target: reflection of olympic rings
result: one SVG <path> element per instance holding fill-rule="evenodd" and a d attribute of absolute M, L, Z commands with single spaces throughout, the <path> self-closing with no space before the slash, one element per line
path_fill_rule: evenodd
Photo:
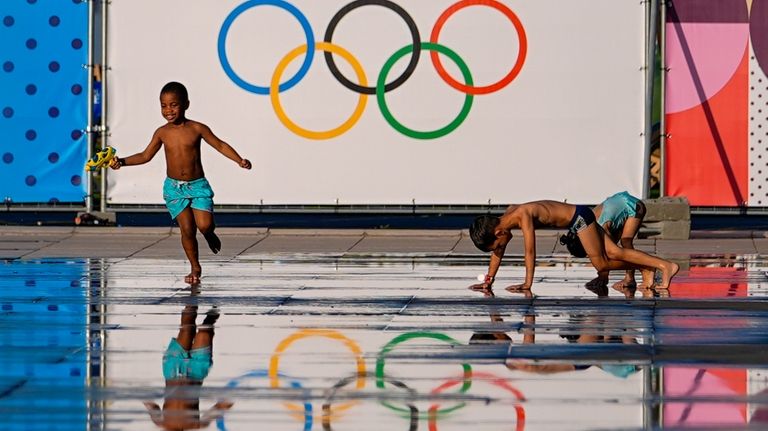
<path fill-rule="evenodd" d="M 322 337 L 340 341 L 355 355 L 357 381 L 356 388 L 361 389 L 365 386 L 365 375 L 366 371 L 361 349 L 354 341 L 338 332 L 333 330 L 321 329 L 303 329 L 289 336 L 279 343 L 274 352 L 270 360 L 269 373 L 271 387 L 275 388 L 279 387 L 279 376 L 278 371 L 280 355 L 291 345 L 298 340 L 311 337 Z M 347 409 L 358 403 L 357 400 L 337 406 L 331 413 L 342 412 Z M 295 412 L 304 410 L 304 407 L 297 406 L 296 404 L 285 402 L 286 407 Z"/>
<path fill-rule="evenodd" d="M 338 390 L 346 386 L 354 380 L 360 377 L 359 375 L 354 375 L 345 378 L 336 383 L 326 394 L 326 400 L 322 407 L 323 411 L 322 423 L 325 431 L 331 431 L 331 405 L 335 397 Z M 407 404 L 410 410 L 410 423 L 409 430 L 414 431 L 418 429 L 418 423 L 419 419 L 418 408 L 412 404 Z M 410 388 L 402 382 L 384 377 L 384 380 L 394 386 L 406 390 L 412 398 L 416 396 L 416 391 Z"/>
<path fill-rule="evenodd" d="M 516 413 L 516 431 L 522 431 L 525 427 L 525 411 L 520 402 L 525 401 L 525 396 L 518 389 L 514 387 L 505 379 L 499 377 L 491 373 L 485 372 L 473 372 L 473 380 L 480 378 L 481 381 L 486 381 L 491 384 L 499 387 L 511 393 L 516 397 L 517 401 L 514 406 Z M 437 431 L 438 406 L 434 405 L 429 408 L 429 431 Z M 431 391 L 432 394 L 437 394 L 463 381 L 459 379 L 455 379 L 445 383 Z"/>
<path fill-rule="evenodd" d="M 403 8 L 389 0 L 355 0 L 345 6 L 334 15 L 325 31 L 324 42 L 316 44 L 311 26 L 304 14 L 291 4 L 283 0 L 248 0 L 237 7 L 227 16 L 220 30 L 217 43 L 220 62 L 227 76 L 237 85 L 247 91 L 262 95 L 270 94 L 273 108 L 281 122 L 293 133 L 309 139 L 329 139 L 345 133 L 358 121 L 365 107 L 364 95 L 376 94 L 380 110 L 390 125 L 404 135 L 418 139 L 435 139 L 446 135 L 458 128 L 467 117 L 472 105 L 471 96 L 489 94 L 500 90 L 512 82 L 521 72 L 527 53 L 527 38 L 521 21 L 513 11 L 497 0 L 460 0 L 444 11 L 433 26 L 429 43 L 421 42 L 419 32 L 413 19 Z M 233 70 L 226 53 L 227 36 L 233 23 L 242 13 L 251 8 L 263 5 L 274 6 L 285 10 L 293 15 L 300 23 L 306 36 L 306 43 L 290 52 L 280 62 L 275 70 L 269 88 L 248 83 Z M 474 86 L 469 69 L 454 51 L 438 44 L 440 33 L 448 20 L 458 11 L 471 6 L 488 6 L 500 12 L 513 24 L 518 37 L 518 53 L 513 67 L 504 77 L 495 83 L 484 86 Z M 421 132 L 407 128 L 394 119 L 387 106 L 384 94 L 402 85 L 414 72 L 419 60 L 421 49 L 429 49 L 433 65 L 443 80 L 452 87 L 462 92 L 467 96 L 461 111 L 455 120 L 437 131 Z M 332 43 L 333 34 L 341 19 L 354 9 L 369 5 L 381 6 L 398 14 L 407 23 L 413 43 L 397 51 L 387 62 L 379 74 L 375 88 L 367 86 L 364 72 L 358 61 L 347 51 Z M 322 50 L 328 67 L 335 78 L 348 89 L 361 94 L 356 108 L 351 117 L 337 128 L 322 132 L 317 132 L 303 129 L 288 119 L 279 101 L 278 93 L 292 88 L 306 75 L 313 60 L 315 50 Z M 353 83 L 340 72 L 333 59 L 334 52 L 351 64 L 360 83 Z M 442 65 L 438 53 L 444 54 L 457 64 L 465 80 L 463 84 L 451 77 Z M 306 53 L 303 63 L 295 75 L 281 84 L 280 78 L 288 63 L 302 53 Z M 386 77 L 396 61 L 410 53 L 411 58 L 403 73 L 391 82 L 386 83 Z"/>
<path fill-rule="evenodd" d="M 269 372 L 266 370 L 261 369 L 257 370 L 254 370 L 231 380 L 227 383 L 226 387 L 231 388 L 235 388 L 239 386 L 243 380 L 254 378 L 265 378 L 269 376 Z M 313 424 L 313 411 L 312 404 L 309 402 L 304 402 L 304 431 L 311 431 Z M 223 415 L 216 419 L 217 429 L 221 431 L 227 431 Z M 290 387 L 296 389 L 303 389 L 303 387 L 299 381 L 293 380 L 289 380 Z M 280 377 L 286 378 L 286 376 L 279 373 Z"/>
<path fill-rule="evenodd" d="M 396 337 L 384 346 L 377 357 L 376 369 L 375 373 L 376 377 L 376 384 L 378 388 L 385 388 L 385 383 L 384 376 L 385 356 L 399 344 L 412 339 L 421 338 L 429 338 L 445 342 L 452 345 L 460 345 L 458 341 L 444 334 L 438 333 L 417 331 L 403 334 Z M 463 363 L 463 383 L 458 393 L 465 393 L 472 386 L 472 367 L 467 363 Z M 456 405 L 448 408 L 435 410 L 435 414 L 446 414 L 452 412 L 465 406 L 466 402 L 461 402 Z M 385 400 L 380 403 L 392 410 L 402 413 L 410 413 L 410 411 L 394 405 Z"/>

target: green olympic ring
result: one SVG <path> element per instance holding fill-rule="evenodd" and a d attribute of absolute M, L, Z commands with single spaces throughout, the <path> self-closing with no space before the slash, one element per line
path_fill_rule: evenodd
<path fill-rule="evenodd" d="M 375 375 L 376 377 L 376 387 L 384 389 L 386 380 L 384 371 L 385 363 L 385 356 L 399 344 L 412 339 L 421 338 L 429 338 L 445 342 L 452 345 L 461 345 L 461 343 L 451 337 L 441 333 L 416 331 L 399 335 L 386 344 L 379 353 L 377 358 Z M 463 383 L 458 393 L 466 393 L 470 388 L 472 384 L 472 370 L 471 365 L 467 363 L 463 363 Z M 410 417 L 412 414 L 412 410 L 399 407 L 385 400 L 379 402 L 386 407 Z M 465 406 L 467 402 L 461 402 L 456 405 L 446 408 L 436 410 L 433 414 L 435 413 L 441 416 L 452 412 Z M 420 412 L 419 417 L 423 419 L 428 419 L 430 413 L 424 412 Z"/>
<path fill-rule="evenodd" d="M 447 135 L 460 126 L 467 117 L 471 109 L 474 96 L 469 93 L 465 93 L 465 100 L 461 110 L 456 118 L 449 124 L 439 129 L 432 131 L 416 131 L 405 126 L 394 118 L 387 105 L 385 97 L 385 89 L 387 76 L 397 60 L 412 52 L 414 45 L 410 44 L 395 52 L 385 63 L 377 78 L 376 91 L 378 105 L 383 116 L 392 127 L 404 135 L 417 139 L 434 139 Z M 424 42 L 420 45 L 422 50 L 435 51 L 446 55 L 456 63 L 463 75 L 466 85 L 473 86 L 473 80 L 469 68 L 456 52 L 440 44 L 428 42 Z"/>

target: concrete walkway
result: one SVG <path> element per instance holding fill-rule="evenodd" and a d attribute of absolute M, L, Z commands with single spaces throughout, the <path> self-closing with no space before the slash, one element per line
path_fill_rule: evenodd
<path fill-rule="evenodd" d="M 222 237 L 223 247 L 218 259 L 234 258 L 239 256 L 278 253 L 314 253 L 344 255 L 387 254 L 462 255 L 477 255 L 484 254 L 475 248 L 466 230 L 360 230 L 316 229 L 221 228 L 216 231 Z M 130 257 L 184 259 L 178 228 L 130 227 L 34 227 L 0 226 L 0 259 L 30 259 L 60 257 L 87 257 L 120 258 Z M 636 239 L 636 247 L 645 251 L 667 257 L 699 255 L 747 255 L 768 253 L 768 235 L 762 231 L 693 231 L 689 240 Z M 568 253 L 558 242 L 559 230 L 539 230 L 537 234 L 537 251 L 539 255 Z M 522 236 L 518 231 L 506 250 L 508 254 L 523 255 Z M 211 255 L 200 236 L 202 258 Z"/>

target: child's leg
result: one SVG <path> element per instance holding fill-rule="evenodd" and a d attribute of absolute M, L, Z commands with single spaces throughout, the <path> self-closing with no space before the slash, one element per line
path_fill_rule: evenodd
<path fill-rule="evenodd" d="M 610 259 L 606 251 L 607 243 L 614 244 L 609 241 L 605 241 L 603 230 L 595 223 L 591 223 L 590 225 L 578 232 L 578 236 L 587 255 L 598 273 L 604 273 L 608 271 L 619 269 L 627 269 L 629 264 Z"/>
<path fill-rule="evenodd" d="M 583 246 L 589 257 L 591 262 L 598 272 L 621 269 L 625 270 L 630 269 L 639 269 L 643 271 L 645 277 L 653 278 L 654 266 L 639 263 L 636 255 L 634 261 L 629 261 L 625 259 L 620 259 L 625 255 L 616 252 L 622 250 L 610 240 L 606 241 L 601 229 L 596 223 L 592 223 L 581 231 L 578 234 Z M 670 272 L 672 268 L 667 268 Z"/>
<path fill-rule="evenodd" d="M 196 330 L 197 306 L 193 305 L 187 305 L 183 310 L 181 314 L 181 322 L 178 334 L 176 338 L 178 343 L 187 351 L 191 349 L 193 345 L 193 340 L 195 337 Z"/>
<path fill-rule="evenodd" d="M 621 233 L 620 242 L 622 247 L 628 249 L 634 249 L 633 242 L 639 231 L 646 213 L 646 205 L 641 201 L 637 201 L 634 208 L 635 216 L 627 218 Z M 621 284 L 625 287 L 631 284 L 636 285 L 634 275 L 634 271 L 628 270 Z M 643 279 L 643 285 L 651 285 L 654 281 Z"/>
<path fill-rule="evenodd" d="M 195 284 L 200 282 L 201 272 L 201 267 L 199 261 L 198 243 L 196 238 L 197 228 L 193 211 L 189 206 L 178 215 L 176 219 L 181 231 L 181 239 L 182 245 L 191 267 L 191 272 L 185 278 L 186 283 Z"/>
<path fill-rule="evenodd" d="M 642 218 L 630 217 L 626 221 L 621 233 L 620 243 L 623 248 L 628 249 L 634 249 L 633 241 L 638 232 L 641 225 Z M 616 283 L 613 287 L 618 290 L 621 290 L 628 287 L 636 285 L 636 282 L 633 269 L 628 269 L 622 281 Z M 648 280 L 644 279 L 644 285 L 651 285 L 653 280 Z"/>
<path fill-rule="evenodd" d="M 215 224 L 212 212 L 202 210 L 192 209 L 197 227 L 206 240 L 212 252 L 217 255 L 221 248 L 221 242 L 218 236 L 214 232 L 215 228 Z"/>
<path fill-rule="evenodd" d="M 219 311 L 215 307 L 207 312 L 206 317 L 203 322 L 194 338 L 192 349 L 197 349 L 209 347 L 212 348 L 212 343 L 214 335 L 214 325 L 219 317 Z"/>
<path fill-rule="evenodd" d="M 668 288 L 671 280 L 678 271 L 680 266 L 675 263 L 656 257 L 635 249 L 629 249 L 621 248 L 612 243 L 606 245 L 606 251 L 609 258 L 625 262 L 629 264 L 626 268 L 630 268 L 635 267 L 647 270 L 648 268 L 660 270 L 662 273 L 662 280 L 659 288 Z M 644 273 L 644 279 L 648 276 Z"/>

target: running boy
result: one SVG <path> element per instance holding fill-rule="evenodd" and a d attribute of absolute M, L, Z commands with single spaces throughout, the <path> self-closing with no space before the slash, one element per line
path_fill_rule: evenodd
<path fill-rule="evenodd" d="M 161 114 L 168 122 L 155 131 L 148 146 L 141 152 L 124 158 L 115 157 L 110 163 L 110 167 L 116 170 L 124 166 L 140 165 L 149 162 L 163 145 L 166 162 L 166 177 L 163 188 L 163 193 L 166 204 L 172 218 L 176 220 L 180 228 L 182 245 L 191 266 L 191 271 L 185 278 L 185 282 L 192 284 L 199 283 L 202 271 L 198 256 L 197 229 L 201 232 L 213 253 L 218 253 L 221 248 L 221 241 L 214 232 L 215 226 L 213 215 L 213 192 L 205 176 L 201 160 L 201 139 L 244 169 L 251 169 L 251 162 L 241 157 L 231 146 L 214 135 L 210 128 L 204 124 L 186 118 L 185 113 L 189 106 L 188 92 L 183 84 L 176 82 L 170 82 L 161 89 L 160 98 Z"/>
<path fill-rule="evenodd" d="M 535 228 L 546 227 L 567 228 L 578 236 L 592 264 L 599 272 L 620 269 L 640 269 L 651 280 L 656 269 L 662 272 L 662 287 L 667 288 L 673 276 L 678 272 L 679 268 L 677 264 L 647 254 L 638 250 L 621 248 L 612 242 L 606 242 L 601 228 L 597 225 L 594 214 L 589 207 L 553 201 L 543 200 L 517 205 L 510 205 L 505 213 L 500 217 L 485 215 L 476 218 L 470 229 L 470 236 L 476 247 L 483 251 L 492 252 L 488 273 L 484 282 L 473 287 L 490 290 L 494 281 L 507 245 L 512 237 L 511 229 L 522 229 L 524 243 L 526 276 L 523 284 L 509 286 L 507 290 L 526 290 L 532 287 L 535 265 Z"/>

